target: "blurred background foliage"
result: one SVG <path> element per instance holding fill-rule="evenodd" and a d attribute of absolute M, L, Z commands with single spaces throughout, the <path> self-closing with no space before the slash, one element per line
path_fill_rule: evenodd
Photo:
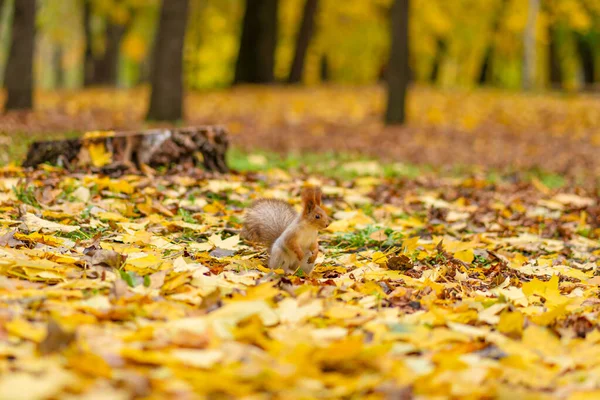
<path fill-rule="evenodd" d="M 429 83 L 446 88 L 488 85 L 511 89 L 520 87 L 523 61 L 523 33 L 527 22 L 528 2 L 523 0 L 413 0 L 411 4 L 410 32 L 412 80 L 421 83 Z M 337 83 L 366 84 L 377 82 L 384 73 L 389 51 L 389 9 L 392 0 L 321 0 L 316 18 L 316 29 L 307 53 L 303 81 L 308 85 L 318 84 L 325 80 Z M 584 65 L 591 55 L 593 81 L 598 81 L 600 73 L 600 0 L 542 0 L 536 24 L 536 88 L 559 86 L 566 89 L 578 89 L 586 86 L 590 72 Z M 184 75 L 187 89 L 199 89 L 229 86 L 233 79 L 245 2 L 241 0 L 190 0 L 189 20 L 184 53 Z M 117 86 L 131 87 L 147 82 L 160 5 L 159 0 L 91 0 L 90 37 L 94 54 L 102 54 L 109 44 L 111 27 L 118 27 L 118 55 Z M 83 70 L 85 53 L 84 0 L 38 0 L 35 72 L 36 86 L 47 89 L 81 87 L 84 81 Z M 279 23 L 275 70 L 276 77 L 283 82 L 287 78 L 294 53 L 295 39 L 302 15 L 304 0 L 281 0 L 279 6 Z M 3 4 L 0 55 L 0 73 L 5 68 L 10 32 L 10 14 L 15 0 L 4 0 Z"/>

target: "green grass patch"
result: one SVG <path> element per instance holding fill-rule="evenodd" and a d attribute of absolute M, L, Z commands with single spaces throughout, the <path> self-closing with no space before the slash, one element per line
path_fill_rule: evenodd
<path fill-rule="evenodd" d="M 413 179 L 420 176 L 428 176 L 458 178 L 480 177 L 491 184 L 514 180 L 515 176 L 518 180 L 529 181 L 536 179 L 546 186 L 551 189 L 557 189 L 567 185 L 567 179 L 561 175 L 536 168 L 522 170 L 489 168 L 473 165 L 455 165 L 443 167 L 436 167 L 429 165 L 418 165 L 406 163 L 392 163 L 361 155 L 328 152 L 324 153 L 291 153 L 283 155 L 273 152 L 261 150 L 256 150 L 249 153 L 234 147 L 228 152 L 228 163 L 232 169 L 242 172 L 258 172 L 276 168 L 284 170 L 294 174 L 301 173 L 312 175 L 318 175 L 343 180 L 365 176 L 386 178 Z"/>
<path fill-rule="evenodd" d="M 382 241 L 374 239 L 370 236 L 376 232 L 381 230 L 383 228 L 376 226 L 369 226 L 361 230 L 355 230 L 350 232 L 338 233 L 332 240 L 330 244 L 338 248 L 347 250 L 354 249 L 379 248 L 388 248 L 397 245 L 401 240 L 403 236 L 400 232 L 396 232 L 389 228 L 385 229 L 384 232 L 388 239 Z"/>
<path fill-rule="evenodd" d="M 37 208 L 41 207 L 35 195 L 35 187 L 30 185 L 25 182 L 20 182 L 15 186 L 13 187 L 13 191 L 18 200 L 23 203 Z"/>

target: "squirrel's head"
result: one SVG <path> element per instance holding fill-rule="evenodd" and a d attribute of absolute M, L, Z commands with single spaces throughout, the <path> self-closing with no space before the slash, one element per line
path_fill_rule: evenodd
<path fill-rule="evenodd" d="M 321 200 L 322 194 L 320 188 L 311 187 L 307 187 L 302 191 L 303 213 L 303 219 L 312 225 L 319 229 L 325 229 L 329 224 L 329 219 L 325 211 L 321 207 Z"/>

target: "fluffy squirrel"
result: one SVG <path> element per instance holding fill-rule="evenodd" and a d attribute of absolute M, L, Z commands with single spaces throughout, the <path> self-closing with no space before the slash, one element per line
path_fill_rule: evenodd
<path fill-rule="evenodd" d="M 306 187 L 302 193 L 303 210 L 299 215 L 291 205 L 284 201 L 275 199 L 260 199 L 254 202 L 247 211 L 242 232 L 242 237 L 250 242 L 262 244 L 268 248 L 270 253 L 269 268 L 274 269 L 281 268 L 288 273 L 292 273 L 301 268 L 307 276 L 312 270 L 319 251 L 318 236 L 319 229 L 325 229 L 329 224 L 329 219 L 326 213 L 321 207 L 321 189 L 314 187 Z"/>

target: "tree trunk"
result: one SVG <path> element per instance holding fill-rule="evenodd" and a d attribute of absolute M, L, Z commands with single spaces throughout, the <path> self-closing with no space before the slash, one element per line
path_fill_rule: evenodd
<path fill-rule="evenodd" d="M 183 114 L 183 78 L 182 74 L 183 64 L 183 49 L 187 22 L 188 0 L 163 0 L 157 36 L 153 55 L 153 64 L 151 76 L 151 82 L 152 90 L 149 110 L 147 120 L 154 120 L 173 121 L 181 119 Z"/>
<path fill-rule="evenodd" d="M 7 90 L 7 98 L 5 110 L 22 109 L 31 109 L 33 104 L 33 61 L 34 55 L 35 33 L 36 0 L 15 0 L 11 42 L 5 77 L 5 86 Z"/>
<path fill-rule="evenodd" d="M 478 79 L 478 84 L 483 85 L 487 83 L 491 78 L 492 73 L 491 72 L 492 68 L 493 56 L 493 46 L 491 43 L 486 49 L 480 71 Z"/>
<path fill-rule="evenodd" d="M 550 24 L 548 33 L 549 41 L 548 67 L 549 71 L 549 83 L 552 88 L 562 88 L 562 71 L 558 49 L 558 44 L 556 28 L 551 25 Z"/>
<path fill-rule="evenodd" d="M 526 26 L 524 32 L 524 46 L 522 80 L 523 89 L 530 90 L 534 87 L 535 81 L 536 59 L 536 25 L 539 8 L 539 0 L 529 0 L 528 9 L 528 14 Z"/>
<path fill-rule="evenodd" d="M 445 40 L 441 39 L 437 39 L 437 47 L 432 69 L 430 77 L 430 81 L 433 85 L 437 82 L 442 63 L 447 51 L 447 46 Z"/>
<path fill-rule="evenodd" d="M 94 73 L 95 60 L 94 59 L 92 44 L 91 19 L 91 0 L 83 0 L 83 22 L 85 42 L 84 61 L 84 86 L 88 87 L 95 84 Z"/>
<path fill-rule="evenodd" d="M 595 79 L 595 56 L 591 44 L 586 36 L 577 33 L 576 41 L 577 45 L 577 49 L 581 62 L 582 69 L 583 73 L 584 85 L 587 86 L 593 86 Z"/>
<path fill-rule="evenodd" d="M 326 54 L 323 54 L 320 61 L 320 79 L 322 83 L 326 83 L 330 81 L 331 79 L 331 75 L 329 63 L 328 58 Z"/>
<path fill-rule="evenodd" d="M 115 86 L 117 82 L 118 72 L 118 65 L 121 40 L 126 30 L 126 26 L 111 23 L 110 21 L 106 20 L 105 43 L 104 53 L 100 56 L 93 54 L 92 42 L 91 21 L 91 0 L 84 0 L 84 29 L 86 46 L 84 57 L 84 86 L 105 85 Z"/>
<path fill-rule="evenodd" d="M 125 31 L 125 27 L 123 26 L 107 22 L 106 31 L 106 42 L 105 51 L 102 57 L 95 60 L 94 61 L 93 84 L 100 85 L 105 85 L 116 86 L 118 74 L 118 65 L 121 39 Z"/>
<path fill-rule="evenodd" d="M 4 14 L 4 10 L 5 2 L 4 0 L 0 0 L 0 18 L 2 18 Z"/>
<path fill-rule="evenodd" d="M 274 76 L 275 53 L 277 40 L 278 0 L 246 0 L 246 5 L 239 51 L 236 66 L 234 83 L 274 83 Z"/>
<path fill-rule="evenodd" d="M 390 25 L 391 37 L 391 50 L 389 60 L 389 66 L 387 71 L 388 95 L 387 109 L 385 119 L 386 125 L 402 124 L 405 122 L 406 110 L 405 101 L 409 80 L 409 0 L 394 0 L 391 12 L 391 21 Z"/>
<path fill-rule="evenodd" d="M 62 48 L 59 44 L 55 44 L 52 56 L 53 60 L 54 76 L 54 87 L 55 89 L 64 87 L 64 72 L 62 63 L 63 55 Z"/>
<path fill-rule="evenodd" d="M 500 24 L 504 17 L 507 0 L 502 0 L 499 5 L 494 19 L 491 31 L 491 37 L 485 52 L 478 79 L 478 84 L 482 85 L 491 82 L 493 77 L 493 72 L 492 70 L 493 66 L 495 43 L 495 37 L 500 27 Z"/>
<path fill-rule="evenodd" d="M 306 0 L 302 20 L 296 42 L 296 47 L 293 61 L 290 73 L 288 79 L 288 83 L 299 83 L 302 81 L 306 54 L 314 31 L 315 17 L 318 6 L 318 0 Z"/>
<path fill-rule="evenodd" d="M 4 14 L 9 11 L 4 9 L 6 5 L 7 7 L 7 4 L 4 0 L 0 0 L 0 20 L 4 19 L 5 15 Z M 4 89 L 4 72 L 1 67 L 0 70 L 0 87 Z M 4 43 L 4 28 L 1 24 L 0 27 L 0 43 Z"/>

